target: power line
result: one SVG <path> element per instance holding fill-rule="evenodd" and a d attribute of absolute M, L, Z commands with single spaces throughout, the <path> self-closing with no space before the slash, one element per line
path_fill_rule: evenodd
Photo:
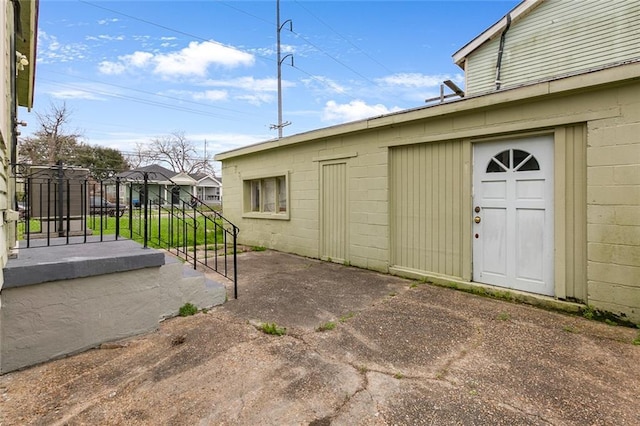
<path fill-rule="evenodd" d="M 236 113 L 245 114 L 251 116 L 251 114 L 238 110 L 212 105 L 207 104 L 187 99 L 175 97 L 167 95 L 160 94 L 133 88 L 100 81 L 66 73 L 57 72 L 57 71 L 48 70 L 48 72 L 75 78 L 103 85 L 120 88 L 125 90 L 137 92 L 154 96 L 175 100 L 182 102 L 195 104 Z M 90 91 L 86 90 L 85 91 L 90 93 Z"/>
<path fill-rule="evenodd" d="M 226 47 L 230 47 L 223 44 L 207 38 L 180 30 L 164 25 L 160 24 L 128 14 L 84 0 L 79 0 L 81 3 L 104 10 L 141 22 L 179 34 L 187 36 L 202 41 L 211 42 Z M 291 31 L 294 34 L 335 62 L 371 84 L 378 87 L 378 84 L 338 59 L 333 56 L 301 34 Z M 230 5 L 227 2 L 217 1 L 221 4 L 269 25 L 274 25 L 273 22 L 269 21 L 235 6 Z M 274 62 L 278 61 L 265 56 L 258 55 L 254 55 L 259 59 Z M 316 79 L 324 84 L 328 88 L 332 87 L 324 81 Z M 299 70 L 304 72 L 309 75 L 312 75 L 298 67 L 295 67 Z"/>
<path fill-rule="evenodd" d="M 335 62 L 354 73 L 363 79 L 376 86 L 379 85 L 367 77 L 362 74 L 331 55 L 318 46 L 313 43 L 308 39 L 300 34 L 294 31 L 290 31 L 295 34 L 304 40 L 309 44 L 324 54 Z"/>
<path fill-rule="evenodd" d="M 185 107 L 180 107 L 159 102 L 125 95 L 106 92 L 105 91 L 95 90 L 89 91 L 82 87 L 67 83 L 41 77 L 40 80 L 47 81 L 62 87 L 65 87 L 77 90 L 90 94 L 96 94 L 104 96 L 126 100 L 146 105 L 154 106 L 176 111 L 186 112 L 198 115 L 216 118 L 221 118 L 236 121 L 242 121 L 241 118 L 227 116 L 219 114 L 209 113 L 203 111 Z"/>
<path fill-rule="evenodd" d="M 294 0 L 296 4 L 297 4 L 308 13 L 325 26 L 334 33 L 347 42 L 368 58 L 380 66 L 388 72 L 393 73 L 388 67 L 370 55 L 365 51 L 338 32 L 332 27 L 327 23 L 312 12 L 305 6 L 301 2 Z"/>

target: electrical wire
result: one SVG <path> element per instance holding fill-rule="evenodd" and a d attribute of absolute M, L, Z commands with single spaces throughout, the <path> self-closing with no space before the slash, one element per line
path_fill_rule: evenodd
<path fill-rule="evenodd" d="M 207 107 L 246 115 L 250 116 L 253 114 L 249 114 L 243 111 L 207 104 L 200 102 L 195 101 L 151 92 L 129 87 L 100 81 L 66 73 L 63 73 L 51 70 L 48 70 L 48 72 L 75 78 L 107 86 L 109 86 L 150 95 L 165 98 L 172 100 L 176 100 L 182 102 L 189 103 L 197 105 L 201 105 Z"/>
<path fill-rule="evenodd" d="M 82 87 L 67 83 L 41 77 L 40 78 L 41 81 L 49 82 L 62 87 L 69 88 L 92 94 L 96 94 L 113 98 L 122 99 L 141 104 L 159 107 L 172 110 L 210 117 L 227 119 L 237 121 L 243 121 L 243 119 L 238 117 L 233 117 L 216 114 L 185 107 L 180 107 L 159 102 L 130 96 L 102 91 L 94 89 L 89 91 Z"/>
<path fill-rule="evenodd" d="M 207 41 L 218 44 L 225 47 L 230 47 L 221 43 L 196 35 L 189 33 L 144 19 L 140 18 L 102 6 L 96 4 L 85 0 L 78 0 L 82 3 L 114 13 L 141 22 L 183 35 L 203 41 Z M 333 56 L 301 34 L 297 33 L 294 30 L 290 31 L 320 52 L 335 62 L 356 75 L 375 86 L 378 86 L 379 84 L 365 76 L 361 73 L 351 67 Z M 225 2 L 219 1 L 217 2 L 267 24 L 275 26 L 275 24 L 235 6 L 233 6 Z M 268 60 L 272 62 L 277 62 L 277 60 L 264 56 L 257 55 L 257 59 Z M 322 82 L 329 88 L 332 87 L 325 82 Z M 305 71 L 306 74 L 310 75 L 312 74 Z M 302 70 L 300 67 L 295 68 Z"/>
<path fill-rule="evenodd" d="M 348 43 L 357 50 L 372 61 L 380 66 L 386 71 L 392 74 L 394 72 L 385 65 L 370 55 L 358 46 L 345 37 L 323 20 L 312 12 L 298 0 L 294 0 L 294 2 L 312 16 L 319 22 Z"/>

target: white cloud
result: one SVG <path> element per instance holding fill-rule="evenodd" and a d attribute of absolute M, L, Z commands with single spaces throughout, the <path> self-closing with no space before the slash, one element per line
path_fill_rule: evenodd
<path fill-rule="evenodd" d="M 221 90 L 207 90 L 203 92 L 197 92 L 192 94 L 193 99 L 197 100 L 218 101 L 226 100 L 228 97 L 228 92 Z"/>
<path fill-rule="evenodd" d="M 139 51 L 132 54 L 121 57 L 124 60 L 122 61 L 131 65 L 131 66 L 140 68 L 145 66 L 153 59 L 154 55 L 148 52 L 139 52 Z"/>
<path fill-rule="evenodd" d="M 304 79 L 302 80 L 307 87 L 318 89 L 320 87 L 324 90 L 329 89 L 330 93 L 339 94 L 346 94 L 347 88 L 339 84 L 335 81 L 327 77 L 321 76 L 313 76 L 313 78 Z"/>
<path fill-rule="evenodd" d="M 157 54 L 137 51 L 132 54 L 120 56 L 117 62 L 104 61 L 100 64 L 99 71 L 113 74 L 121 73 L 130 68 L 142 68 L 151 67 L 153 72 L 164 77 L 177 76 L 205 76 L 210 66 L 216 65 L 230 68 L 253 65 L 255 59 L 253 55 L 236 49 L 212 42 L 191 42 L 187 47 L 178 51 L 162 54 Z"/>
<path fill-rule="evenodd" d="M 61 99 L 70 99 L 77 100 L 81 99 L 88 100 L 107 100 L 91 92 L 78 89 L 68 89 L 64 90 L 52 91 L 48 93 L 54 98 Z"/>
<path fill-rule="evenodd" d="M 392 88 L 417 89 L 433 89 L 437 88 L 446 80 L 451 80 L 458 85 L 463 85 L 465 80 L 463 74 L 459 73 L 454 75 L 442 74 L 427 75 L 419 73 L 398 73 L 375 80 L 380 84 Z"/>
<path fill-rule="evenodd" d="M 115 75 L 122 74 L 126 68 L 123 64 L 106 61 L 102 61 L 98 66 L 98 71 L 103 74 L 110 75 Z"/>
<path fill-rule="evenodd" d="M 111 23 L 115 23 L 120 21 L 119 20 L 118 18 L 112 18 L 110 19 L 105 19 L 99 20 L 96 22 L 100 25 L 107 25 Z"/>
<path fill-rule="evenodd" d="M 217 87 L 228 87 L 240 89 L 248 91 L 265 92 L 273 92 L 277 91 L 277 79 L 275 78 L 256 79 L 250 75 L 246 77 L 240 77 L 228 80 L 207 80 L 203 85 Z M 296 85 L 292 82 L 282 80 L 282 87 L 292 87 Z"/>
<path fill-rule="evenodd" d="M 265 103 L 269 103 L 273 101 L 275 97 L 273 95 L 265 93 L 257 93 L 255 94 L 249 94 L 236 96 L 235 99 L 245 101 L 252 105 L 259 106 Z"/>
<path fill-rule="evenodd" d="M 87 45 L 80 43 L 73 43 L 63 44 L 58 41 L 57 37 L 50 35 L 44 31 L 38 31 L 38 62 L 41 63 L 68 62 L 84 59 L 89 51 L 89 49 Z"/>
<path fill-rule="evenodd" d="M 332 100 L 326 103 L 323 112 L 322 121 L 336 122 L 339 123 L 353 121 L 386 114 L 401 110 L 400 108 L 394 107 L 390 109 L 381 104 L 367 105 L 363 100 L 354 100 L 346 104 L 339 104 Z"/>
<path fill-rule="evenodd" d="M 101 40 L 112 41 L 121 41 L 125 39 L 126 38 L 122 35 L 116 36 L 107 35 L 103 34 L 104 35 L 98 35 L 97 38 Z"/>
<path fill-rule="evenodd" d="M 275 44 L 274 46 L 250 49 L 248 50 L 260 56 L 276 56 L 277 52 Z M 287 54 L 293 54 L 297 52 L 296 46 L 291 45 L 281 44 L 281 55 L 283 56 Z"/>
<path fill-rule="evenodd" d="M 210 65 L 219 65 L 232 68 L 242 65 L 248 66 L 253 64 L 255 60 L 254 56 L 236 49 L 219 44 L 210 42 L 190 42 L 189 46 L 177 52 L 166 54 L 162 54 L 154 56 L 155 67 L 154 72 L 167 76 L 176 75 L 193 75 L 204 76 L 207 70 Z"/>
<path fill-rule="evenodd" d="M 390 86 L 394 86 L 414 88 L 421 88 L 438 87 L 444 80 L 451 79 L 451 76 L 446 74 L 438 75 L 427 75 L 419 73 L 398 73 L 377 79 L 377 82 Z"/>

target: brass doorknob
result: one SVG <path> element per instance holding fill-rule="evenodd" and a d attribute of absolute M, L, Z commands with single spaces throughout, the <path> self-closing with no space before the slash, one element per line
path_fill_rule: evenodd
<path fill-rule="evenodd" d="M 474 219 L 475 223 L 479 223 L 481 222 L 481 218 L 478 216 L 477 215 Z"/>

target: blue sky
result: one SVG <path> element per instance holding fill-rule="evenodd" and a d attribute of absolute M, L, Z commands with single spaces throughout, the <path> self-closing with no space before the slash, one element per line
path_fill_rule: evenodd
<path fill-rule="evenodd" d="M 209 155 L 277 137 L 277 131 L 269 128 L 277 121 L 276 1 L 75 1 L 41 0 L 40 5 L 35 107 L 31 114 L 21 108 L 19 116 L 30 124 L 22 130 L 25 137 L 38 128 L 34 112 L 44 113 L 54 104 L 65 102 L 71 112 L 68 130 L 80 132 L 87 143 L 120 149 L 125 153 L 133 151 L 136 143 L 146 144 L 150 139 L 181 130 L 202 153 L 206 142 Z M 440 82 L 450 78 L 463 87 L 462 71 L 452 63 L 451 55 L 517 5 L 520 1 L 327 1 L 281 0 L 281 23 L 291 18 L 293 31 L 286 24 L 281 32 L 282 56 L 292 54 L 282 62 L 283 120 L 292 123 L 282 129 L 284 136 L 423 105 L 426 98 L 438 95 Z"/>

